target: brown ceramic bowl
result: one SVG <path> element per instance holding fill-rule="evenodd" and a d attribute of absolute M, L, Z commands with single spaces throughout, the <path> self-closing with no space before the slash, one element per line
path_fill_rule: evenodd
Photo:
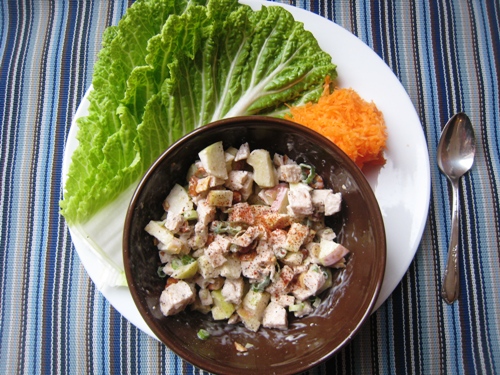
<path fill-rule="evenodd" d="M 163 153 L 147 172 L 140 183 L 130 204 L 124 228 L 123 253 L 127 281 L 134 300 L 145 321 L 161 341 L 182 358 L 201 369 L 219 374 L 291 374 L 307 370 L 334 355 L 353 338 L 370 314 L 379 294 L 384 274 L 386 258 L 386 242 L 382 217 L 375 197 L 363 174 L 349 158 L 326 138 L 300 125 L 279 119 L 254 116 L 222 120 L 197 129 L 179 140 Z M 188 168 L 197 158 L 197 152 L 220 139 L 226 148 L 248 142 L 252 149 L 261 148 L 287 155 L 297 161 L 314 165 L 328 187 L 341 192 L 343 197 L 342 212 L 330 224 L 338 234 L 338 241 L 351 250 L 346 269 L 334 274 L 334 286 L 325 292 L 323 301 L 315 314 L 299 319 L 291 317 L 289 330 L 283 331 L 262 328 L 256 333 L 245 330 L 241 324 L 235 325 L 213 321 L 210 314 L 188 311 L 169 317 L 162 316 L 159 306 L 159 298 L 166 282 L 156 274 L 160 263 L 157 249 L 144 229 L 149 220 L 161 218 L 163 212 L 162 203 L 175 182 L 183 184 Z M 246 353 L 235 350 L 234 341 L 244 345 L 248 343 L 253 345 Z M 208 340 L 199 340 L 197 333 L 203 327 L 212 334 Z"/>

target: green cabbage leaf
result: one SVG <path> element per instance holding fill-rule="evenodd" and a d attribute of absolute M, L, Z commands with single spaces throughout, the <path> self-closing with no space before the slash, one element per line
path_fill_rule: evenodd
<path fill-rule="evenodd" d="M 322 93 L 325 77 L 336 78 L 336 68 L 328 54 L 322 51 L 313 35 L 285 9 L 278 6 L 263 7 L 257 11 L 234 0 L 183 1 L 140 0 L 132 5 L 118 25 L 108 28 L 104 35 L 102 49 L 95 67 L 88 115 L 78 120 L 78 147 L 72 157 L 60 210 L 69 223 L 84 222 L 140 178 L 153 161 L 172 143 L 194 129 L 215 120 L 242 115 L 257 115 L 282 116 L 287 110 L 287 105 L 295 105 L 317 100 Z"/>

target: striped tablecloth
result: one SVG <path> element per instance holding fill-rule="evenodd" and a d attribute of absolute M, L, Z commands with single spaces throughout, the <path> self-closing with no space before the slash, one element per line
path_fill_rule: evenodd
<path fill-rule="evenodd" d="M 332 20 L 359 37 L 386 62 L 405 87 L 420 117 L 430 152 L 432 187 L 428 221 L 416 256 L 408 271 L 391 296 L 370 319 L 353 341 L 332 359 L 308 373 L 313 374 L 415 373 L 420 374 L 500 374 L 500 204 L 497 193 L 500 182 L 500 6 L 498 0 L 350 1 L 310 0 L 291 3 Z M 105 26 L 117 23 L 129 5 L 126 0 L 0 0 L 0 204 L 2 215 L 0 226 L 0 374 L 87 374 L 126 374 L 195 373 L 200 372 L 123 318 L 96 289 L 79 260 L 58 206 L 62 194 L 61 173 L 64 147 L 73 116 L 91 80 L 93 66 Z M 474 123 L 477 140 L 477 157 L 472 171 L 463 178 L 461 199 L 463 216 L 460 239 L 463 255 L 460 260 L 461 294 L 459 301 L 450 307 L 438 295 L 445 266 L 451 221 L 450 204 L 450 187 L 434 162 L 441 129 L 451 115 L 464 110 Z"/>

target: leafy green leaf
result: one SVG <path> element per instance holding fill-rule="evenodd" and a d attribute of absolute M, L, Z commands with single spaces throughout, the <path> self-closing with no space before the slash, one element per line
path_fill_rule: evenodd
<path fill-rule="evenodd" d="M 286 111 L 286 105 L 317 100 L 322 93 L 325 77 L 336 78 L 336 70 L 330 56 L 321 50 L 314 37 L 282 7 L 263 7 L 258 12 L 233 0 L 210 0 L 206 3 L 190 2 L 177 6 L 177 0 L 145 0 L 133 5 L 118 26 L 108 29 L 94 75 L 94 90 L 90 96 L 91 103 L 88 116 L 80 120 L 79 147 L 73 157 L 61 207 L 63 214 L 69 222 L 84 221 L 140 178 L 149 165 L 174 141 L 198 127 L 221 118 L 254 114 L 280 116 Z M 149 25 L 141 29 L 143 23 Z"/>

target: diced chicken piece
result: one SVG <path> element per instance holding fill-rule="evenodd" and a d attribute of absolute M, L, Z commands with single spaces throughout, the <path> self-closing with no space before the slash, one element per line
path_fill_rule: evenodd
<path fill-rule="evenodd" d="M 329 216 L 334 214 L 340 211 L 341 207 L 342 197 L 340 192 L 334 194 L 331 189 L 316 189 L 311 192 L 311 197 L 313 205 L 317 212 L 324 212 L 325 216 Z"/>
<path fill-rule="evenodd" d="M 245 143 L 241 145 L 237 152 L 235 156 L 234 161 L 238 161 L 242 160 L 247 159 L 250 153 L 250 148 L 248 143 Z"/>
<path fill-rule="evenodd" d="M 181 280 L 177 282 L 169 285 L 166 289 L 162 291 L 160 298 L 160 308 L 163 315 L 167 316 L 174 315 L 185 309 L 185 307 L 194 301 L 195 297 L 193 290 L 188 283 Z"/>
<path fill-rule="evenodd" d="M 271 232 L 269 239 L 269 241 L 272 247 L 274 253 L 277 258 L 282 258 L 286 255 L 287 251 L 284 247 L 285 245 L 287 234 L 286 230 L 280 229 L 276 229 Z"/>
<path fill-rule="evenodd" d="M 233 206 L 230 212 L 228 217 L 228 221 L 232 222 L 245 223 L 250 225 L 254 225 L 255 219 L 254 211 L 248 203 L 244 202 L 245 203 L 238 203 Z"/>
<path fill-rule="evenodd" d="M 214 269 L 219 267 L 223 265 L 227 260 L 223 253 L 221 252 L 219 247 L 214 247 L 211 243 L 207 248 L 205 251 L 208 260 Z"/>
<path fill-rule="evenodd" d="M 316 294 L 321 288 L 324 284 L 326 280 L 326 276 L 317 265 L 311 264 L 306 272 L 299 275 L 298 281 L 293 291 L 293 295 L 298 299 L 296 300 L 302 301 Z"/>
<path fill-rule="evenodd" d="M 276 258 L 272 251 L 263 251 L 258 254 L 252 259 L 246 260 L 242 260 L 241 265 L 242 271 L 242 275 L 248 278 L 252 281 L 262 281 L 273 272 L 275 271 L 275 266 Z"/>
<path fill-rule="evenodd" d="M 284 165 L 281 165 L 278 169 L 278 177 L 280 181 L 284 181 L 290 183 L 296 183 L 300 181 L 301 181 L 301 174 L 302 174 L 300 166 L 295 164 L 288 164 Z"/>
<path fill-rule="evenodd" d="M 211 295 L 210 290 L 203 288 L 204 289 L 200 289 L 198 293 L 201 304 L 205 306 L 209 306 L 213 304 L 213 299 Z"/>
<path fill-rule="evenodd" d="M 178 233 L 185 222 L 185 221 L 184 217 L 180 214 L 176 214 L 172 212 L 168 211 L 167 216 L 165 223 L 165 227 L 174 233 Z"/>
<path fill-rule="evenodd" d="M 231 245 L 230 237 L 226 236 L 228 235 L 221 234 L 217 234 L 214 238 L 213 242 L 217 243 L 221 248 L 224 254 L 228 253 L 230 245 Z"/>
<path fill-rule="evenodd" d="M 309 228 L 306 226 L 299 223 L 292 223 L 288 232 L 284 246 L 285 249 L 292 252 L 298 252 L 309 232 Z"/>
<path fill-rule="evenodd" d="M 284 258 L 282 259 L 283 263 L 293 267 L 294 266 L 298 266 L 302 264 L 304 259 L 304 256 L 302 252 L 288 252 Z"/>
<path fill-rule="evenodd" d="M 299 188 L 291 189 L 287 192 L 289 204 L 287 207 L 289 213 L 294 216 L 309 215 L 313 214 L 314 211 L 313 208 L 310 191 L 306 188 Z"/>
<path fill-rule="evenodd" d="M 250 245 L 253 241 L 259 237 L 260 233 L 259 228 L 255 226 L 250 226 L 240 235 L 234 236 L 231 240 L 232 243 L 239 246 L 244 247 L 246 247 Z"/>
<path fill-rule="evenodd" d="M 211 206 L 204 200 L 198 201 L 196 210 L 198 215 L 198 220 L 195 226 L 195 235 L 188 240 L 189 246 L 194 249 L 198 249 L 204 246 L 208 238 L 208 225 L 214 220 L 216 209 L 215 207 Z"/>
<path fill-rule="evenodd" d="M 208 246 L 205 251 L 205 255 L 207 256 L 208 260 L 212 266 L 212 267 L 216 268 L 223 265 L 227 260 L 225 256 L 225 252 L 227 254 L 229 241 L 225 239 L 221 236 L 217 236 Z"/>
<path fill-rule="evenodd" d="M 326 276 L 317 265 L 311 264 L 308 270 L 304 275 L 301 281 L 306 288 L 313 292 L 314 296 L 321 288 L 324 284 L 326 280 Z"/>
<path fill-rule="evenodd" d="M 282 329 L 287 329 L 288 325 L 287 312 L 285 308 L 279 304 L 275 302 L 271 301 L 267 306 L 264 312 L 263 316 L 262 325 L 267 328 Z"/>
<path fill-rule="evenodd" d="M 282 214 L 274 212 L 269 212 L 264 215 L 256 220 L 259 224 L 271 231 L 277 229 L 282 229 L 290 226 L 294 219 L 290 216 L 286 214 Z"/>
<path fill-rule="evenodd" d="M 220 276 L 227 278 L 238 279 L 241 275 L 241 264 L 239 260 L 236 256 L 232 255 L 226 257 L 226 261 L 220 268 Z"/>
<path fill-rule="evenodd" d="M 215 215 L 216 211 L 215 207 L 211 206 L 205 201 L 201 200 L 203 201 L 199 201 L 196 210 L 198 215 L 198 219 L 197 223 L 201 226 L 208 226 L 209 223 L 214 220 Z"/>
<path fill-rule="evenodd" d="M 227 278 L 221 291 L 224 298 L 227 302 L 231 302 L 235 305 L 239 305 L 241 302 L 244 295 L 244 281 L 242 277 L 235 279 L 231 279 Z"/>
<path fill-rule="evenodd" d="M 284 265 L 281 269 L 278 280 L 271 284 L 266 290 L 268 292 L 272 295 L 276 296 L 286 294 L 288 290 L 288 287 L 295 276 L 293 269 L 287 265 Z"/>
<path fill-rule="evenodd" d="M 306 300 L 313 295 L 310 290 L 309 290 L 306 288 L 305 287 L 296 285 L 293 289 L 292 292 L 295 297 L 297 301 L 304 301 Z"/>
<path fill-rule="evenodd" d="M 271 296 L 271 300 L 276 303 L 283 307 L 287 307 L 295 303 L 295 297 L 292 295 L 284 294 L 280 294 L 278 295 L 273 295 Z"/>
<path fill-rule="evenodd" d="M 238 191 L 244 188 L 248 179 L 251 178 L 251 172 L 242 170 L 233 170 L 229 172 L 228 178 L 225 183 L 225 186 L 229 189 L 233 190 L 234 191 Z"/>
<path fill-rule="evenodd" d="M 325 201 L 325 215 L 328 216 L 332 215 L 338 212 L 340 212 L 341 209 L 342 197 L 340 192 L 337 192 L 337 193 L 329 195 Z"/>

